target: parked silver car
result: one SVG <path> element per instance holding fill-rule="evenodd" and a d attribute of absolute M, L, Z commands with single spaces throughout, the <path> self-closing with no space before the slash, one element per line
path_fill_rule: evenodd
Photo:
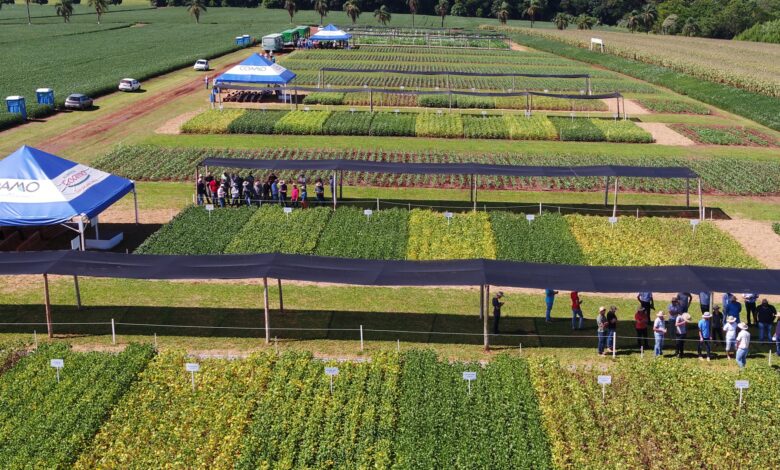
<path fill-rule="evenodd" d="M 93 99 L 83 94 L 70 94 L 65 101 L 65 108 L 72 109 L 77 109 L 82 110 L 91 108 L 93 105 Z"/>

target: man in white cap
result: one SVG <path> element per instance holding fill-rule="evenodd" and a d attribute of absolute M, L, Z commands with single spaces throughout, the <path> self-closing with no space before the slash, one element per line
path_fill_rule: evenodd
<path fill-rule="evenodd" d="M 746 365 L 746 361 L 748 353 L 750 340 L 750 335 L 747 324 L 743 322 L 738 324 L 740 331 L 736 338 L 736 346 L 737 350 L 736 357 L 736 361 L 740 368 L 744 368 Z"/>
<path fill-rule="evenodd" d="M 666 331 L 664 316 L 664 311 L 658 311 L 656 315 L 656 319 L 653 325 L 653 329 L 655 341 L 655 347 L 654 351 L 656 357 L 661 356 L 662 354 L 664 338 Z"/>
<path fill-rule="evenodd" d="M 687 334 L 687 323 L 690 319 L 690 315 L 686 313 L 680 313 L 677 317 L 675 321 L 676 345 L 676 354 L 679 358 L 683 358 L 684 354 L 684 347 Z"/>
<path fill-rule="evenodd" d="M 711 332 L 711 320 L 712 314 L 708 312 L 704 312 L 702 315 L 702 319 L 698 322 L 699 340 L 697 347 L 698 356 L 700 360 L 704 360 L 701 350 L 706 349 L 706 360 L 711 361 L 711 346 L 710 342 Z"/>
<path fill-rule="evenodd" d="M 733 351 L 737 334 L 736 327 L 736 318 L 733 316 L 728 316 L 724 325 L 723 330 L 725 334 L 725 350 L 727 357 L 727 359 L 731 359 L 731 351 Z"/>

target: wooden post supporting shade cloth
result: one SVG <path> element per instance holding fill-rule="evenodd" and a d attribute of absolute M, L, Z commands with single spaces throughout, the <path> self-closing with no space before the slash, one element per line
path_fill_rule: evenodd
<path fill-rule="evenodd" d="M 484 316 L 485 312 L 484 291 L 484 285 L 480 285 L 480 302 L 479 319 L 482 320 Z"/>
<path fill-rule="evenodd" d="M 609 187 L 610 181 L 610 177 L 606 175 L 605 180 L 605 186 L 604 205 L 605 207 L 608 206 Z"/>
<path fill-rule="evenodd" d="M 49 288 L 48 278 L 47 274 L 43 274 L 44 284 L 44 294 L 45 312 L 47 327 L 48 335 L 49 339 L 53 337 L 53 330 L 51 314 L 51 308 Z"/>
<path fill-rule="evenodd" d="M 277 279 L 278 283 L 279 297 L 280 313 L 284 313 L 283 295 L 281 279 Z"/>
<path fill-rule="evenodd" d="M 613 210 L 613 217 L 616 217 L 617 215 L 618 195 L 619 179 L 617 176 L 615 179 L 614 193 Z"/>
<path fill-rule="evenodd" d="M 270 331 L 269 304 L 268 281 L 267 277 L 263 277 L 264 295 L 264 312 L 265 334 L 265 344 L 270 344 Z"/>
<path fill-rule="evenodd" d="M 77 310 L 81 310 L 82 306 L 81 299 L 79 283 L 78 276 L 74 275 L 74 277 L 73 275 L 75 291 L 76 299 Z"/>
<path fill-rule="evenodd" d="M 702 179 L 701 178 L 697 178 L 698 187 L 699 209 L 699 218 L 700 220 L 704 220 L 705 216 L 705 214 L 703 202 L 702 183 Z"/>
<path fill-rule="evenodd" d="M 486 284 L 485 289 L 485 296 L 483 300 L 486 306 L 486 310 L 485 314 L 483 318 L 483 327 L 484 349 L 485 351 L 489 351 L 489 324 L 490 290 L 490 286 Z"/>

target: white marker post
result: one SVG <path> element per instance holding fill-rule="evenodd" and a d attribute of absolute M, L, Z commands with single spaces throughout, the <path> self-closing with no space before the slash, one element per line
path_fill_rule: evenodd
<path fill-rule="evenodd" d="M 612 380 L 611 375 L 600 375 L 597 377 L 598 385 L 599 383 L 602 387 L 602 401 L 605 401 L 606 391 L 606 385 L 610 385 Z"/>
<path fill-rule="evenodd" d="M 447 220 L 448 225 L 450 224 L 451 220 L 453 217 L 453 213 L 451 212 L 444 212 L 444 216 Z"/>
<path fill-rule="evenodd" d="M 205 206 L 205 210 L 208 212 L 209 220 L 214 209 L 214 205 L 212 204 L 206 204 Z"/>
<path fill-rule="evenodd" d="M 747 380 L 736 380 L 735 383 L 735 388 L 739 389 L 739 407 L 741 408 L 743 401 L 743 390 L 749 388 L 749 381 Z"/>
<path fill-rule="evenodd" d="M 116 345 L 116 337 L 115 324 L 115 320 L 113 317 L 111 320 L 111 324 L 112 344 L 115 345 Z"/>
<path fill-rule="evenodd" d="M 612 227 L 614 230 L 614 228 L 618 221 L 618 218 L 613 216 L 611 217 L 609 217 L 608 220 Z"/>
<path fill-rule="evenodd" d="M 363 212 L 365 216 L 366 216 L 369 221 L 373 213 L 373 210 L 369 209 L 365 209 Z"/>
<path fill-rule="evenodd" d="M 289 207 L 285 207 L 284 206 L 283 211 L 288 219 L 290 214 L 291 212 L 292 214 L 293 208 Z"/>
<path fill-rule="evenodd" d="M 690 219 L 690 224 L 692 227 L 693 233 L 695 234 L 696 227 L 699 225 L 700 221 L 699 219 Z"/>
<path fill-rule="evenodd" d="M 526 217 L 527 220 L 530 226 L 535 219 L 535 215 L 533 214 L 527 214 Z"/>
<path fill-rule="evenodd" d="M 60 369 L 64 368 L 64 360 L 62 359 L 51 359 L 50 362 L 50 366 L 54 368 L 55 368 L 57 381 L 59 384 L 60 380 Z"/>
<path fill-rule="evenodd" d="M 468 392 L 470 395 L 471 391 L 471 382 L 475 380 L 476 380 L 477 374 L 476 372 L 472 372 L 466 371 L 467 372 L 463 372 L 463 379 L 467 381 L 468 385 Z"/>
<path fill-rule="evenodd" d="M 363 330 L 363 326 L 361 323 L 360 328 L 360 348 L 362 352 L 364 349 L 364 343 Z"/>
<path fill-rule="evenodd" d="M 325 374 L 329 376 L 330 380 L 330 390 L 331 396 L 333 393 L 333 377 L 339 374 L 339 368 L 337 367 L 325 367 Z"/>
<path fill-rule="evenodd" d="M 185 370 L 191 373 L 191 378 L 192 390 L 195 391 L 195 372 L 199 372 L 200 370 L 200 365 L 197 363 L 186 363 L 185 366 Z"/>

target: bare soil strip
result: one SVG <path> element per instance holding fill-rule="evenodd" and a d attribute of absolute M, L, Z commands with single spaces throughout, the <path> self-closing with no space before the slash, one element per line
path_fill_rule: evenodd
<path fill-rule="evenodd" d="M 626 99 L 624 102 L 621 99 L 621 114 L 625 111 L 629 117 L 639 115 L 644 115 L 651 114 L 649 111 L 641 106 L 635 101 Z M 618 112 L 617 103 L 617 99 L 605 99 L 601 100 L 608 106 L 610 113 L 614 114 Z M 625 107 L 625 110 L 622 108 Z"/>
<path fill-rule="evenodd" d="M 736 219 L 732 220 L 716 220 L 714 222 L 720 229 L 733 236 L 745 249 L 749 254 L 771 269 L 780 269 L 780 237 L 772 229 L 771 222 L 746 220 L 747 219 Z"/>
<path fill-rule="evenodd" d="M 637 126 L 651 133 L 654 139 L 656 144 L 662 145 L 683 146 L 692 146 L 697 144 L 690 139 L 676 132 L 663 123 L 654 123 L 636 122 Z"/>

